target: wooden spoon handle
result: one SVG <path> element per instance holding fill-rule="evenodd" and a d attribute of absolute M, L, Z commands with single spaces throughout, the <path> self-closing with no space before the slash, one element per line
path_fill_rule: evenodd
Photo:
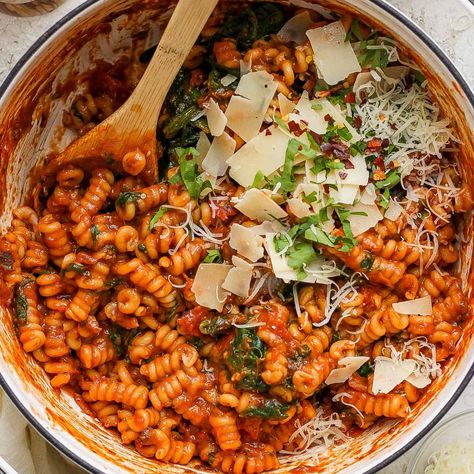
<path fill-rule="evenodd" d="M 142 78 L 126 104 L 128 111 L 137 112 L 137 120 L 141 120 L 141 128 L 143 128 L 143 120 L 151 120 L 150 127 L 156 126 L 156 111 L 160 110 L 168 92 L 177 74 L 219 0 L 179 0 L 177 5 L 162 37 L 155 53 Z"/>

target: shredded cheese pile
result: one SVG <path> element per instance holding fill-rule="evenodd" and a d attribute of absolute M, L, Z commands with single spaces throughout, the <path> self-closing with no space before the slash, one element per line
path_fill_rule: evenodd
<path fill-rule="evenodd" d="M 424 474 L 472 474 L 474 471 L 474 442 L 464 441 L 458 441 L 444 447 L 440 450 L 436 452 L 430 457 L 429 462 L 424 471 Z"/>

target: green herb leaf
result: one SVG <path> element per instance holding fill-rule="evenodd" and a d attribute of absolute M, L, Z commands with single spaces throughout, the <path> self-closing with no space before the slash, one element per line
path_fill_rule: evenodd
<path fill-rule="evenodd" d="M 321 229 L 313 225 L 310 229 L 306 230 L 304 235 L 306 239 L 329 247 L 335 247 L 337 243 L 337 238 L 327 233 Z"/>
<path fill-rule="evenodd" d="M 211 183 L 208 181 L 203 182 L 199 176 L 197 170 L 197 165 L 195 159 L 199 154 L 195 148 L 189 147 L 187 148 L 176 148 L 175 151 L 177 155 L 180 169 L 180 175 L 182 180 L 192 199 L 198 200 L 204 188 L 212 187 Z"/>
<path fill-rule="evenodd" d="M 139 328 L 128 330 L 116 324 L 112 323 L 108 331 L 109 338 L 118 356 L 121 357 L 125 354 L 129 345 L 135 337 L 139 334 L 140 330 Z"/>
<path fill-rule="evenodd" d="M 287 413 L 291 406 L 286 403 L 282 403 L 275 399 L 271 399 L 269 400 L 265 400 L 262 405 L 258 406 L 250 407 L 243 411 L 239 416 L 252 417 L 257 417 L 263 419 L 283 420 L 287 417 Z"/>
<path fill-rule="evenodd" d="M 231 342 L 229 351 L 225 355 L 226 363 L 233 373 L 239 373 L 240 379 L 236 387 L 240 389 L 262 391 L 268 390 L 268 387 L 258 373 L 258 364 L 264 359 L 266 352 L 266 346 L 257 335 L 256 328 L 236 328 L 236 332 L 234 337 Z"/>
<path fill-rule="evenodd" d="M 260 189 L 264 186 L 265 182 L 265 178 L 264 174 L 260 171 L 258 171 L 255 176 L 253 182 L 251 186 L 251 188 L 255 188 Z"/>
<path fill-rule="evenodd" d="M 207 250 L 207 254 L 203 261 L 203 263 L 221 263 L 223 262 L 223 258 L 219 250 L 215 249 Z"/>
<path fill-rule="evenodd" d="M 94 224 L 91 227 L 91 232 L 92 240 L 94 244 L 96 243 L 99 235 L 100 235 L 100 231 L 98 227 Z"/>
<path fill-rule="evenodd" d="M 105 284 L 107 288 L 112 289 L 124 282 L 124 278 L 120 277 L 116 278 L 115 278 L 109 281 Z"/>
<path fill-rule="evenodd" d="M 391 171 L 387 176 L 385 180 L 375 182 L 375 186 L 379 189 L 390 189 L 400 183 L 401 179 L 399 173 L 395 171 Z"/>
<path fill-rule="evenodd" d="M 363 377 L 367 377 L 373 372 L 373 368 L 371 364 L 367 361 L 359 368 L 357 372 Z"/>
<path fill-rule="evenodd" d="M 294 269 L 299 270 L 303 270 L 309 264 L 314 261 L 317 256 L 312 244 L 307 242 L 301 242 L 296 244 L 290 248 L 286 255 L 287 259 L 288 266 Z"/>
<path fill-rule="evenodd" d="M 144 199 L 145 195 L 142 193 L 135 192 L 131 191 L 124 191 L 122 192 L 121 192 L 116 200 L 115 205 L 123 209 L 124 207 L 125 209 L 126 204 L 136 202 L 140 199 Z"/>
<path fill-rule="evenodd" d="M 227 331 L 232 325 L 229 319 L 220 315 L 210 319 L 206 319 L 201 322 L 199 326 L 199 329 L 202 334 L 214 337 L 223 332 Z"/>
<path fill-rule="evenodd" d="M 281 184 L 281 189 L 286 193 L 294 191 L 296 187 L 296 181 L 294 176 L 292 172 L 294 164 L 294 159 L 300 148 L 301 144 L 297 139 L 291 139 L 288 144 L 285 156 L 285 161 L 284 163 L 282 176 L 278 179 Z"/>
<path fill-rule="evenodd" d="M 27 314 L 29 306 L 28 301 L 24 292 L 25 287 L 33 281 L 29 279 L 24 280 L 17 286 L 15 294 L 16 303 L 15 308 L 15 318 L 23 324 L 27 324 Z"/>
<path fill-rule="evenodd" d="M 83 274 L 87 271 L 87 269 L 84 265 L 74 262 L 64 269 L 64 272 L 67 272 L 71 271 Z"/>
<path fill-rule="evenodd" d="M 372 253 L 368 252 L 367 252 L 364 257 L 360 264 L 360 268 L 363 270 L 368 271 L 370 271 L 373 265 L 375 258 L 375 257 Z"/>
<path fill-rule="evenodd" d="M 148 229 L 151 230 L 153 229 L 160 219 L 167 211 L 167 210 L 166 206 L 162 206 L 155 214 L 152 218 L 149 223 Z"/>

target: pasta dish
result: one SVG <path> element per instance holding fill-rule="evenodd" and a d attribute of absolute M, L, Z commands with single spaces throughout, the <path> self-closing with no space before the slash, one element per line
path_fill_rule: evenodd
<path fill-rule="evenodd" d="M 50 375 L 52 387 L 73 393 L 82 408 L 145 457 L 185 465 L 197 460 L 224 473 L 260 473 L 297 460 L 312 460 L 384 418 L 405 419 L 433 380 L 442 376 L 444 363 L 455 352 L 471 312 L 456 270 L 461 215 L 474 205 L 455 158 L 461 143 L 430 92 L 430 82 L 393 39 L 350 16 L 319 10 L 292 9 L 269 3 L 258 3 L 228 13 L 217 8 L 186 60 L 169 93 L 157 125 L 160 179 L 150 184 L 143 175 L 147 160 L 145 149 L 128 150 L 118 169 L 107 156 L 99 167 L 69 165 L 35 184 L 29 201 L 14 211 L 11 226 L 0 238 L 0 291 L 10 304 L 20 344 Z M 154 50 L 137 49 L 136 55 L 113 64 L 101 63 L 77 80 L 81 86 L 63 116 L 64 126 L 82 136 L 125 102 L 145 70 Z"/>

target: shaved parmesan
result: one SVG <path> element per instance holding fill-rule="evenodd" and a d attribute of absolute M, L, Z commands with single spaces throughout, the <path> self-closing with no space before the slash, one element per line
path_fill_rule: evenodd
<path fill-rule="evenodd" d="M 223 176 L 228 168 L 227 159 L 233 155 L 236 147 L 236 143 L 234 139 L 224 132 L 221 136 L 215 137 L 207 154 L 202 163 L 202 168 L 210 174 L 216 177 Z"/>
<path fill-rule="evenodd" d="M 325 100 L 321 101 L 310 101 L 308 92 L 304 90 L 295 108 L 296 114 L 290 114 L 290 120 L 298 122 L 302 120 L 307 123 L 310 130 L 319 134 L 325 134 L 329 123 L 324 118 L 325 114 L 321 113 L 324 109 Z M 321 111 L 317 111 L 312 108 L 313 104 L 318 104 L 322 106 Z"/>
<path fill-rule="evenodd" d="M 362 204 L 371 205 L 375 203 L 376 195 L 376 191 L 375 186 L 371 183 L 369 183 L 366 187 L 364 191 L 361 196 L 360 201 Z"/>
<path fill-rule="evenodd" d="M 219 311 L 222 311 L 227 294 L 222 288 L 222 286 L 230 270 L 233 268 L 232 265 L 220 264 L 205 264 L 203 263 L 199 265 L 191 289 L 195 296 L 198 304 L 205 307 Z"/>
<path fill-rule="evenodd" d="M 261 224 L 254 226 L 250 228 L 253 233 L 258 236 L 263 236 L 268 233 L 277 232 L 281 229 L 282 225 L 277 221 L 273 220 L 271 221 L 265 221 Z"/>
<path fill-rule="evenodd" d="M 234 83 L 237 79 L 237 77 L 231 74 L 228 74 L 221 79 L 221 83 L 224 87 L 228 87 L 230 84 Z"/>
<path fill-rule="evenodd" d="M 240 75 L 241 77 L 251 72 L 252 70 L 252 68 L 251 63 L 240 60 Z"/>
<path fill-rule="evenodd" d="M 236 295 L 244 298 L 248 297 L 250 289 L 250 284 L 252 277 L 252 269 L 246 269 L 239 267 L 233 267 L 229 272 L 222 286 L 226 290 L 227 290 Z"/>
<path fill-rule="evenodd" d="M 298 218 L 303 218 L 311 215 L 314 214 L 310 209 L 310 205 L 297 198 L 290 198 L 292 199 L 288 199 L 287 203 L 290 210 L 292 214 L 296 216 Z"/>
<path fill-rule="evenodd" d="M 294 110 L 296 112 L 289 115 L 289 120 L 297 122 L 303 121 L 312 131 L 319 134 L 323 134 L 327 132 L 328 122 L 324 118 L 328 115 L 334 120 L 334 124 L 339 127 L 346 127 L 352 136 L 349 142 L 352 143 L 361 139 L 362 137 L 346 119 L 345 115 L 336 107 L 327 100 L 323 99 L 309 100 L 308 92 L 304 91 Z"/>
<path fill-rule="evenodd" d="M 202 166 L 202 163 L 208 152 L 211 146 L 211 143 L 207 136 L 204 132 L 200 132 L 199 137 L 199 139 L 196 145 L 196 149 L 199 155 L 195 159 L 198 166 Z"/>
<path fill-rule="evenodd" d="M 277 89 L 277 84 L 272 75 L 264 71 L 251 72 L 241 77 L 237 88 L 229 103 L 225 114 L 228 120 L 228 127 L 232 130 L 244 140 L 248 142 L 259 133 L 265 116 L 271 101 Z"/>
<path fill-rule="evenodd" d="M 414 386 L 419 389 L 422 389 L 431 384 L 431 379 L 425 375 L 421 374 L 419 374 L 415 372 L 406 378 L 407 381 Z"/>
<path fill-rule="evenodd" d="M 292 18 L 286 22 L 277 34 L 277 35 L 282 42 L 293 42 L 297 44 L 301 44 L 306 42 L 307 38 L 306 33 L 309 27 L 313 22 L 310 15 L 308 11 L 304 11 L 296 15 Z"/>
<path fill-rule="evenodd" d="M 265 235 L 265 247 L 271 260 L 273 271 L 276 277 L 282 279 L 287 283 L 290 281 L 300 281 L 306 283 L 315 283 L 328 284 L 331 277 L 339 275 L 340 271 L 334 266 L 328 269 L 330 263 L 320 256 L 304 268 L 307 275 L 304 279 L 299 279 L 297 272 L 288 265 L 286 257 L 284 254 L 279 255 L 274 246 L 274 238 L 277 233 L 270 233 Z"/>
<path fill-rule="evenodd" d="M 231 226 L 230 233 L 230 238 L 229 245 L 241 255 L 249 259 L 250 261 L 255 262 L 264 256 L 263 244 L 263 238 L 255 235 L 255 232 L 250 228 L 236 223 Z"/>
<path fill-rule="evenodd" d="M 283 209 L 270 198 L 267 194 L 260 190 L 252 188 L 254 189 L 249 189 L 235 206 L 235 208 L 248 217 L 263 222 L 267 220 L 286 218 L 287 214 Z"/>
<path fill-rule="evenodd" d="M 339 184 L 337 188 L 335 189 L 331 187 L 329 191 L 329 195 L 337 202 L 343 204 L 348 204 L 352 205 L 356 199 L 359 192 L 359 185 Z"/>
<path fill-rule="evenodd" d="M 360 202 L 349 208 L 350 214 L 348 218 L 354 236 L 357 236 L 370 229 L 374 227 L 383 217 L 377 205 L 365 205 Z M 353 214 L 355 213 L 360 213 L 365 215 Z"/>
<path fill-rule="evenodd" d="M 391 304 L 393 308 L 397 313 L 403 314 L 410 315 L 432 315 L 433 313 L 431 296 L 428 296 L 406 301 Z"/>
<path fill-rule="evenodd" d="M 216 101 L 211 98 L 206 113 L 209 129 L 213 136 L 217 137 L 223 134 L 227 123 L 227 118 L 220 108 Z"/>
<path fill-rule="evenodd" d="M 376 394 L 381 393 L 387 394 L 388 393 L 399 384 L 408 378 L 415 370 L 417 366 L 416 362 L 412 359 L 398 360 L 395 361 L 387 357 L 379 356 L 374 359 L 375 366 L 372 390 L 375 396 Z"/>
<path fill-rule="evenodd" d="M 229 173 L 232 178 L 244 187 L 251 187 L 257 173 L 262 172 L 264 176 L 268 176 L 284 165 L 285 155 L 289 140 L 289 136 L 282 131 L 279 127 L 273 125 L 252 139 L 227 160 L 230 169 Z"/>
<path fill-rule="evenodd" d="M 403 211 L 403 207 L 397 202 L 391 199 L 388 207 L 384 215 L 384 217 L 392 221 L 396 221 L 399 217 Z"/>
<path fill-rule="evenodd" d="M 337 364 L 341 367 L 332 370 L 329 375 L 325 382 L 328 385 L 338 383 L 343 383 L 366 362 L 371 359 L 369 357 L 361 356 L 356 356 L 354 357 L 346 357 L 339 360 Z"/>
<path fill-rule="evenodd" d="M 288 99 L 284 94 L 280 93 L 278 95 L 278 99 L 280 112 L 282 117 L 285 118 L 294 110 L 296 106 L 294 102 Z"/>
<path fill-rule="evenodd" d="M 243 259 L 235 255 L 233 256 L 232 257 L 232 262 L 234 266 L 248 270 L 253 270 L 253 265 L 249 263 Z"/>
<path fill-rule="evenodd" d="M 353 185 L 364 186 L 368 184 L 369 176 L 365 159 L 362 155 L 357 155 L 349 159 L 353 167 L 354 168 L 347 168 L 340 170 L 331 170 L 328 174 L 324 184 L 337 184 L 341 183 L 345 185 Z"/>
<path fill-rule="evenodd" d="M 346 32 L 340 20 L 321 27 L 308 30 L 306 34 L 310 41 L 314 54 L 314 60 L 317 67 L 323 78 L 328 84 L 333 85 L 345 79 L 352 73 L 361 71 L 361 67 L 350 42 L 345 42 Z"/>

